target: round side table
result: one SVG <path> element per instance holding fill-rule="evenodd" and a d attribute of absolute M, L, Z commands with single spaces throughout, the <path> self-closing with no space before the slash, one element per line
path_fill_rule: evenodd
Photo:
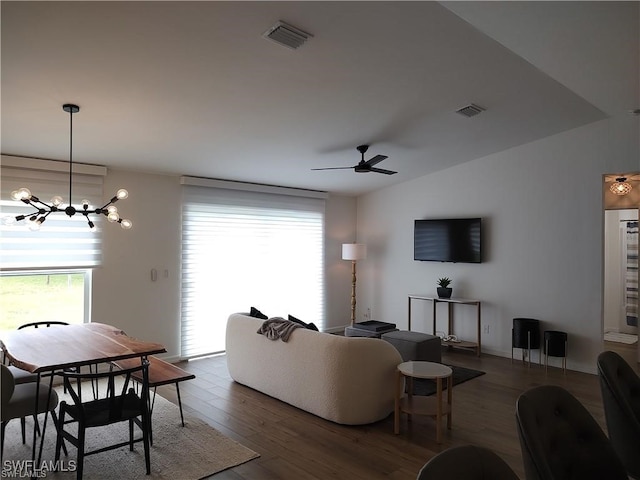
<path fill-rule="evenodd" d="M 400 412 L 407 413 L 409 421 L 411 421 L 411 414 L 418 414 L 430 416 L 436 418 L 436 437 L 437 443 L 442 443 L 442 417 L 447 415 L 447 428 L 451 430 L 452 412 L 452 369 L 448 366 L 433 362 L 419 361 L 410 361 L 399 364 L 397 370 L 394 421 L 394 434 L 400 434 Z M 430 396 L 413 396 L 413 378 L 431 379 L 436 380 L 436 397 Z M 443 379 L 446 379 L 447 393 L 447 402 L 443 404 Z M 407 396 L 403 397 L 403 380 L 406 376 L 408 383 L 408 389 Z"/>

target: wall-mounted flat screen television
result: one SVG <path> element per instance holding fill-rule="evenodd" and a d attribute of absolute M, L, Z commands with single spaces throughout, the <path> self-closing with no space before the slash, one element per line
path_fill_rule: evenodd
<path fill-rule="evenodd" d="M 414 260 L 423 261 L 456 262 L 463 263 L 482 263 L 482 237 L 481 218 L 455 218 L 453 219 L 423 219 L 415 220 L 414 231 Z"/>

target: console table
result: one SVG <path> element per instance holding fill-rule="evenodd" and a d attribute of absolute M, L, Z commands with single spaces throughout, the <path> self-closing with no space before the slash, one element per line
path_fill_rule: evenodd
<path fill-rule="evenodd" d="M 453 308 L 455 304 L 475 306 L 477 314 L 476 318 L 477 325 L 476 338 L 475 342 L 462 340 L 455 342 L 442 340 L 442 344 L 452 347 L 468 349 L 473 349 L 479 357 L 481 353 L 481 301 L 473 299 L 453 298 L 442 298 L 435 296 L 416 294 L 408 294 L 408 330 L 411 331 L 411 314 L 412 300 L 416 300 L 431 301 L 433 306 L 433 325 L 432 334 L 435 335 L 436 331 L 436 315 L 438 303 L 448 303 L 448 335 L 453 335 Z"/>

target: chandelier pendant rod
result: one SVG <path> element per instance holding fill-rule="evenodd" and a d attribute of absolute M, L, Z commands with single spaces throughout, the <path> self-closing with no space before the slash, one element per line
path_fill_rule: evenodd
<path fill-rule="evenodd" d="M 70 133 L 69 156 L 69 205 L 72 205 L 72 179 L 73 157 L 73 116 L 74 110 L 72 106 L 70 109 Z"/>

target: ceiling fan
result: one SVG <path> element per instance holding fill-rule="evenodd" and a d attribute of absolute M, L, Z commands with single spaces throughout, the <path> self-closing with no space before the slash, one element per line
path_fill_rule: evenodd
<path fill-rule="evenodd" d="M 348 169 L 354 169 L 355 172 L 360 173 L 374 172 L 388 175 L 392 175 L 398 172 L 387 170 L 373 167 L 388 157 L 384 155 L 377 155 L 366 161 L 365 162 L 364 155 L 368 151 L 369 145 L 361 145 L 356 148 L 361 153 L 362 159 L 358 164 L 354 166 L 339 167 L 317 168 L 311 170 L 325 170 Z"/>

